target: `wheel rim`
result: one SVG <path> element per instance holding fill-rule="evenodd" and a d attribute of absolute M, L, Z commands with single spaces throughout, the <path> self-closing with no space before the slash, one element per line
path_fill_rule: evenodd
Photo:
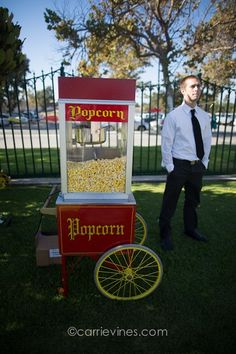
<path fill-rule="evenodd" d="M 145 242 L 147 235 L 147 225 L 143 217 L 138 213 L 136 213 L 135 226 L 135 234 L 134 243 L 137 244 L 141 244 L 141 245 Z"/>
<path fill-rule="evenodd" d="M 100 292 L 104 295 L 112 299 L 121 300 L 137 300 L 145 297 L 154 291 L 160 283 L 162 276 L 162 265 L 160 259 L 153 251 L 146 247 L 139 245 L 122 245 L 114 248 L 105 253 L 98 261 L 95 268 L 95 282 Z"/>

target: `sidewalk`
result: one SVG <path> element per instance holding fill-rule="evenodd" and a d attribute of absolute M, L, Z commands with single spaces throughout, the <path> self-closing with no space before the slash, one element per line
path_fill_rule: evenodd
<path fill-rule="evenodd" d="M 45 178 L 41 177 L 43 178 L 27 178 L 11 179 L 10 184 L 11 185 L 49 185 L 60 184 L 60 178 Z M 145 176 L 133 176 L 132 178 L 132 182 L 137 183 L 148 183 L 165 182 L 166 178 L 166 175 L 151 175 L 147 176 L 143 175 Z M 208 175 L 203 178 L 206 181 L 236 181 L 236 174 L 232 175 Z"/>

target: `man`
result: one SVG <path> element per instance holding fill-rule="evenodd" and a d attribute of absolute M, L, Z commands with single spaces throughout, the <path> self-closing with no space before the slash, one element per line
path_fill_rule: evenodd
<path fill-rule="evenodd" d="M 189 75 L 181 80 L 180 85 L 180 90 L 183 96 L 183 103 L 167 115 L 165 119 L 162 131 L 162 166 L 165 167 L 168 173 L 159 220 L 161 243 L 161 247 L 165 250 L 173 250 L 173 245 L 171 235 L 171 219 L 175 212 L 180 193 L 183 187 L 185 191 L 185 197 L 183 213 L 184 229 L 186 236 L 198 241 L 207 241 L 206 237 L 200 234 L 197 229 L 198 223 L 196 209 L 200 202 L 200 193 L 202 186 L 202 177 L 208 165 L 211 143 L 211 124 L 208 113 L 196 105 L 201 94 L 201 85 L 200 80 L 197 76 Z"/>

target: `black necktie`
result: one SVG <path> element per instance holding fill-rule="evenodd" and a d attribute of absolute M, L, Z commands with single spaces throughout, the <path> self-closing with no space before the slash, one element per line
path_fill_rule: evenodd
<path fill-rule="evenodd" d="M 201 161 L 204 155 L 204 150 L 202 138 L 201 130 L 199 122 L 195 115 L 195 109 L 192 109 L 191 111 L 192 119 L 192 123 L 194 136 L 195 140 L 197 156 Z"/>

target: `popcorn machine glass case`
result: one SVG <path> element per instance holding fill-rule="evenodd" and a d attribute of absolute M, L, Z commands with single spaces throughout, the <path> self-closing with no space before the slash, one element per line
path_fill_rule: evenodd
<path fill-rule="evenodd" d="M 60 128 L 61 184 L 62 195 L 64 200 L 109 198 L 122 199 L 127 199 L 131 191 L 132 165 L 133 130 L 134 118 L 135 80 L 96 79 L 86 78 L 59 78 L 59 106 Z"/>

